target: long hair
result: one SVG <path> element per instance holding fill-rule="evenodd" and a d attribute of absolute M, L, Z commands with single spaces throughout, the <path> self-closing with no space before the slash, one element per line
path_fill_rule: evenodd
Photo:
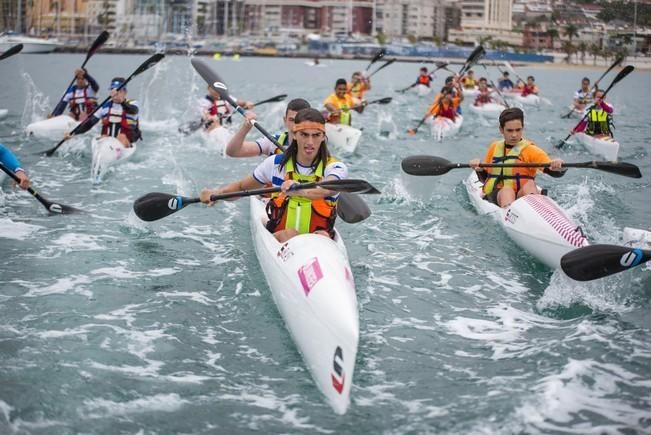
<path fill-rule="evenodd" d="M 295 124 L 299 124 L 304 121 L 313 121 L 325 125 L 325 119 L 321 112 L 313 108 L 305 108 L 298 111 L 295 117 Z M 330 154 L 327 148 L 327 138 L 326 136 L 320 145 L 319 151 L 315 158 L 311 163 L 311 166 L 316 167 L 321 163 L 325 166 L 330 156 Z M 292 142 L 287 149 L 286 149 L 280 164 L 281 170 L 291 158 L 296 164 L 297 158 L 298 146 L 295 136 Z"/>

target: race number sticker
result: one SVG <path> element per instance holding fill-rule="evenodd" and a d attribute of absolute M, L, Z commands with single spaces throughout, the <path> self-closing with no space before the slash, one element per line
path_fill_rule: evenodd
<path fill-rule="evenodd" d="M 318 259 L 315 257 L 310 260 L 307 264 L 302 266 L 298 271 L 298 276 L 304 290 L 306 297 L 312 289 L 323 277 L 323 275 Z"/>

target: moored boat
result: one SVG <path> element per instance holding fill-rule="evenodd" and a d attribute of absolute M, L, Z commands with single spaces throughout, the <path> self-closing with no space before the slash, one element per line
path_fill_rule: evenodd
<path fill-rule="evenodd" d="M 560 268 L 560 260 L 562 256 L 571 251 L 589 244 L 580 226 L 576 224 L 554 200 L 545 195 L 527 195 L 514 201 L 510 206 L 502 208 L 493 203 L 483 199 L 483 183 L 479 178 L 476 172 L 472 171 L 464 183 L 471 202 L 480 215 L 491 215 L 515 243 L 534 257 L 551 268 Z"/>
<path fill-rule="evenodd" d="M 64 134 L 73 130 L 80 123 L 67 115 L 60 115 L 31 123 L 26 128 L 26 134 L 42 138 L 63 138 Z"/>
<path fill-rule="evenodd" d="M 64 46 L 59 41 L 53 40 L 31 37 L 10 32 L 0 34 L 0 52 L 4 52 L 17 44 L 23 44 L 22 53 L 49 53 L 55 50 L 55 49 Z"/>
<path fill-rule="evenodd" d="M 91 175 L 92 181 L 96 183 L 101 181 L 104 175 L 110 167 L 123 162 L 130 158 L 134 153 L 137 147 L 135 143 L 131 144 L 131 147 L 126 147 L 116 138 L 109 136 L 101 136 L 93 138 L 92 143 L 92 152 Z"/>
<path fill-rule="evenodd" d="M 615 139 L 609 136 L 591 136 L 584 133 L 575 133 L 574 135 L 577 141 L 585 147 L 590 153 L 602 156 L 611 161 L 616 161 L 618 156 L 619 144 Z"/>
<path fill-rule="evenodd" d="M 454 121 L 446 117 L 438 116 L 432 118 L 428 121 L 430 125 L 431 134 L 436 140 L 441 141 L 445 138 L 455 136 L 459 131 L 463 123 L 463 115 L 457 115 Z"/>
<path fill-rule="evenodd" d="M 336 413 L 344 414 L 348 408 L 359 336 L 359 324 L 356 292 L 346 249 L 338 232 L 334 241 L 322 235 L 310 234 L 299 235 L 282 244 L 266 229 L 267 216 L 265 211 L 266 201 L 256 197 L 251 197 L 251 229 L 257 256 L 277 307 L 314 381 Z"/>
<path fill-rule="evenodd" d="M 347 125 L 339 124 L 326 123 L 326 133 L 328 144 L 338 148 L 346 152 L 351 153 L 355 151 L 363 131 Z"/>

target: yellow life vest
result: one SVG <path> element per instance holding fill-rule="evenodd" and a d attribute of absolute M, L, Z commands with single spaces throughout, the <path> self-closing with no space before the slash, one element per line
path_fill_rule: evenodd
<path fill-rule="evenodd" d="M 341 109 L 340 116 L 340 123 L 343 124 L 347 125 L 351 125 L 351 118 L 350 109 L 346 103 L 340 104 L 339 110 L 340 109 Z"/>
<path fill-rule="evenodd" d="M 593 107 L 589 112 L 588 119 L 588 123 L 586 127 L 586 133 L 593 136 L 596 135 L 604 135 L 609 136 L 611 135 L 610 128 L 610 118 L 608 113 L 602 109 Z"/>
<path fill-rule="evenodd" d="M 494 190 L 499 182 L 503 182 L 502 186 L 513 188 L 517 192 L 520 188 L 520 179 L 534 179 L 526 171 L 522 171 L 521 168 L 514 168 L 494 167 L 488 168 L 488 173 L 487 180 L 484 185 L 484 192 L 487 196 Z M 520 139 L 522 140 L 507 153 L 504 140 L 497 142 L 493 152 L 492 163 L 513 163 L 518 160 L 520 155 L 525 148 L 532 144 L 527 139 Z"/>

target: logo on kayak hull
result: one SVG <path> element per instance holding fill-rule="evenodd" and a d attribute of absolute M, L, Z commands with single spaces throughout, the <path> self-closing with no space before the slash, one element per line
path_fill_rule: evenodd
<path fill-rule="evenodd" d="M 636 266 L 640 263 L 643 257 L 643 252 L 639 249 L 634 249 L 622 255 L 620 259 L 620 265 L 627 268 Z"/>
<path fill-rule="evenodd" d="M 313 288 L 323 277 L 323 275 L 318 258 L 314 257 L 307 264 L 300 267 L 298 271 L 298 275 L 305 294 L 307 296 Z"/>
<path fill-rule="evenodd" d="M 344 360 L 343 359 L 343 352 L 340 346 L 337 346 L 333 358 L 333 370 L 331 374 L 331 377 L 333 388 L 341 395 L 345 384 L 345 373 L 343 367 Z"/>

